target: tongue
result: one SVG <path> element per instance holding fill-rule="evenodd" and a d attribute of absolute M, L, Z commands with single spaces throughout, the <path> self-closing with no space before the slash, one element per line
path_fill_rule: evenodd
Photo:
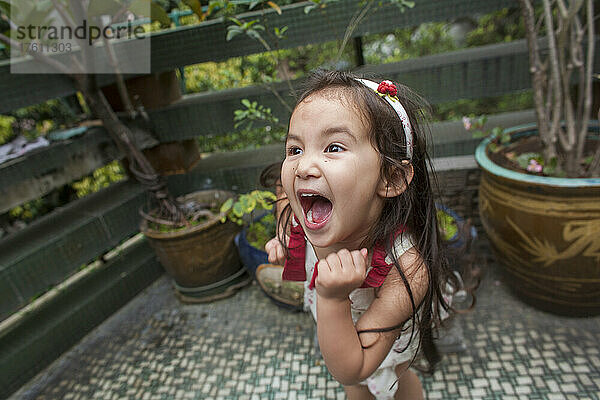
<path fill-rule="evenodd" d="M 317 198 L 314 202 L 311 209 L 312 211 L 312 215 L 313 221 L 317 223 L 323 221 L 330 213 L 332 209 L 332 205 L 330 201 L 322 198 Z"/>

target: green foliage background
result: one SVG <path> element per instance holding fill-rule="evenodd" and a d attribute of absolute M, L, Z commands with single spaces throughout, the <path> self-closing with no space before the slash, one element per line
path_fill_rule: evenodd
<path fill-rule="evenodd" d="M 356 57 L 352 46 L 346 46 L 339 61 L 335 65 L 332 59 L 339 49 L 340 41 L 333 41 L 232 59 L 223 62 L 192 65 L 185 68 L 186 88 L 189 93 L 265 84 L 282 81 L 281 67 L 285 67 L 292 79 L 301 78 L 316 68 L 351 68 Z M 505 8 L 469 21 L 474 26 L 462 43 L 458 43 L 452 35 L 453 22 L 443 22 L 427 23 L 408 28 L 398 29 L 390 33 L 368 35 L 362 38 L 366 64 L 378 64 L 398 62 L 406 59 L 496 43 L 524 39 L 524 31 L 517 8 Z M 477 115 L 512 111 L 531 108 L 533 103 L 531 91 L 475 100 L 467 99 L 434 105 L 433 110 L 433 121 L 460 119 L 465 115 Z M 268 125 L 267 129 L 261 128 L 244 128 L 225 135 L 205 136 L 197 139 L 202 152 L 231 151 L 252 148 L 284 140 L 286 132 L 285 125 L 276 126 Z"/>
<path fill-rule="evenodd" d="M 274 50 L 259 54 L 234 58 L 219 63 L 211 62 L 187 66 L 184 70 L 186 93 L 193 93 L 220 90 L 255 85 L 267 85 L 287 79 L 299 79 L 317 67 L 349 69 L 353 67 L 356 56 L 352 45 L 346 45 L 339 60 L 333 60 L 340 46 L 340 40 L 325 43 L 302 46 L 294 49 Z M 457 42 L 452 35 L 453 22 L 428 23 L 383 34 L 368 35 L 362 38 L 365 61 L 371 64 L 392 63 L 410 58 L 456 50 L 463 48 L 510 41 L 525 38 L 518 10 L 506 8 L 480 17 L 471 21 L 473 28 L 462 42 Z M 77 122 L 80 117 L 63 99 L 55 99 L 42 104 L 25 108 L 0 116 L 0 146 L 21 134 L 30 140 L 53 130 L 67 127 Z M 51 194 L 24 204 L 10 211 L 9 219 L 30 221 L 56 206 L 56 198 L 80 198 L 125 178 L 125 172 L 116 160 L 85 177 Z M 263 123 L 240 124 L 236 130 L 228 134 L 215 136 L 201 136 L 196 140 L 202 152 L 232 151 L 258 147 L 284 141 L 286 133 L 286 122 L 267 118 Z M 450 103 L 436 105 L 433 109 L 435 120 L 459 119 L 465 115 L 476 115 L 530 108 L 532 104 L 531 93 L 525 92 L 493 98 L 472 100 L 461 100 Z M 212 10 L 208 18 L 228 17 L 250 9 L 252 2 L 232 2 L 225 0 L 209 0 L 208 5 Z M 182 11 L 190 10 L 187 1 L 155 0 L 170 9 Z M 197 14 L 180 17 L 179 25 L 194 24 L 202 20 Z M 253 10 L 273 7 L 262 1 L 255 4 Z M 252 115 L 247 106 L 240 104 L 240 111 Z M 278 6 L 290 4 L 292 0 L 276 1 Z M 157 23 L 147 26 L 152 30 L 162 29 Z M 327 0 L 314 1 L 315 7 L 325 4 Z"/>

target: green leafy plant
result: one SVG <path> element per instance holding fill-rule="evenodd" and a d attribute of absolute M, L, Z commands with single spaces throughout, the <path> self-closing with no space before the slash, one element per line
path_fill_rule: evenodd
<path fill-rule="evenodd" d="M 6 115 L 0 115 L 0 145 L 12 140 L 15 136 L 20 135 L 24 136 L 27 140 L 33 140 L 38 137 L 46 134 L 52 130 L 72 126 L 79 120 L 79 116 L 74 112 L 64 99 L 53 99 L 42 103 L 18 109 Z"/>
<path fill-rule="evenodd" d="M 261 35 L 259 31 L 265 31 L 265 26 L 258 24 L 258 20 L 254 20 L 243 22 L 236 18 L 230 16 L 229 20 L 235 24 L 227 27 L 227 33 L 226 40 L 229 41 L 239 34 L 245 34 L 252 38 L 257 40 L 261 42 L 269 52 L 271 50 L 270 46 L 264 40 Z"/>
<path fill-rule="evenodd" d="M 310 0 L 310 4 L 304 7 L 304 13 L 307 14 L 311 12 L 313 10 L 318 8 L 321 9 L 325 8 L 328 4 L 333 3 L 339 1 L 337 0 Z"/>
<path fill-rule="evenodd" d="M 116 182 L 123 180 L 126 176 L 125 172 L 122 168 L 119 162 L 116 160 L 100 168 L 96 169 L 91 175 L 72 183 L 72 186 L 75 190 L 78 198 L 81 198 L 98 191 L 103 188 L 107 187 Z"/>
<path fill-rule="evenodd" d="M 511 139 L 509 134 L 505 130 L 500 127 L 495 127 L 491 129 L 486 128 L 487 118 L 486 116 L 472 117 L 468 117 L 464 116 L 462 120 L 466 130 L 471 132 L 474 138 L 490 138 L 491 142 L 490 149 L 493 153 L 499 151 L 502 145 L 509 143 Z"/>
<path fill-rule="evenodd" d="M 268 213 L 257 219 L 254 214 L 272 210 L 276 197 L 272 192 L 255 190 L 251 192 L 239 195 L 237 199 L 228 199 L 222 206 L 220 211 L 227 214 L 221 220 L 223 223 L 227 218 L 239 225 L 247 224 L 247 229 L 246 238 L 250 245 L 259 249 L 263 249 L 267 241 L 274 237 L 276 226 L 276 220 L 273 213 Z"/>
<path fill-rule="evenodd" d="M 272 192 L 255 190 L 251 192 L 239 195 L 236 199 L 228 199 L 221 207 L 220 212 L 226 214 L 222 217 L 221 222 L 225 222 L 228 219 L 241 226 L 246 222 L 247 223 L 251 222 L 255 212 L 263 210 L 267 211 L 272 210 L 274 201 L 276 201 L 276 197 Z"/>
<path fill-rule="evenodd" d="M 266 215 L 257 221 L 251 223 L 248 228 L 246 237 L 249 243 L 254 247 L 260 249 L 264 249 L 265 245 L 270 239 L 274 237 L 276 228 L 276 220 L 274 215 L 270 213 Z"/>
<path fill-rule="evenodd" d="M 449 214 L 442 210 L 437 210 L 437 214 L 438 226 L 442 234 L 442 238 L 444 241 L 448 241 L 456 235 L 458 231 L 458 227 L 455 219 Z"/>
<path fill-rule="evenodd" d="M 236 129 L 244 125 L 248 128 L 252 128 L 253 123 L 257 121 L 273 124 L 279 124 L 279 119 L 272 114 L 271 108 L 260 105 L 255 101 L 251 103 L 247 98 L 240 101 L 247 108 L 245 109 L 234 110 L 234 121 L 236 122 L 234 126 Z"/>
<path fill-rule="evenodd" d="M 259 220 L 253 222 L 255 213 L 259 212 L 272 210 L 276 196 L 272 193 L 268 191 L 264 191 L 254 190 L 254 191 L 240 195 L 234 198 L 230 198 L 223 203 L 220 207 L 213 207 L 209 205 L 193 205 L 192 215 L 185 226 L 174 226 L 152 222 L 148 224 L 153 230 L 161 232 L 175 232 L 191 226 L 195 226 L 206 222 L 209 218 L 213 218 L 221 214 L 223 215 L 219 222 L 224 223 L 229 220 L 239 225 L 247 225 L 251 234 L 252 241 L 259 245 L 263 240 L 266 244 L 265 238 L 274 227 L 274 221 L 271 222 L 267 214 Z M 273 223 L 273 228 L 269 226 Z"/>
<path fill-rule="evenodd" d="M 242 21 L 234 17 L 230 17 L 229 20 L 235 24 L 227 27 L 227 33 L 226 40 L 229 41 L 239 34 L 245 34 L 251 38 L 260 42 L 267 51 L 272 51 L 271 47 L 268 43 L 262 36 L 261 32 L 265 32 L 265 26 L 258 23 L 258 19 L 247 21 Z M 278 4 L 272 1 L 256 0 L 252 0 L 248 1 L 241 1 L 248 4 L 248 10 L 251 10 L 260 4 L 264 7 L 269 7 L 276 11 L 281 16 L 282 11 Z M 280 28 L 278 27 L 274 28 L 274 35 L 279 39 L 284 38 L 284 34 L 288 26 Z"/>
<path fill-rule="evenodd" d="M 288 27 L 286 26 L 280 27 L 282 28 L 276 27 L 274 28 L 274 32 L 275 36 L 279 39 L 283 39 L 286 37 L 285 34 L 285 33 L 288 29 Z"/>
<path fill-rule="evenodd" d="M 487 120 L 487 116 L 480 116 L 478 117 L 463 117 L 463 124 L 466 130 L 472 132 L 473 138 L 490 138 L 489 150 L 498 154 L 501 150 L 505 150 L 503 155 L 507 160 L 511 161 L 522 170 L 532 174 L 541 174 L 551 176 L 566 177 L 564 171 L 557 170 L 558 164 L 557 156 L 546 160 L 542 152 L 526 152 L 518 154 L 511 150 L 507 147 L 511 142 L 510 134 L 500 127 L 496 127 L 489 129 L 485 127 Z M 588 163 L 592 163 L 592 158 L 588 157 Z"/>
<path fill-rule="evenodd" d="M 44 202 L 42 198 L 38 198 L 25 203 L 10 210 L 9 215 L 11 219 L 18 219 L 22 221 L 29 222 L 37 218 L 38 216 L 43 215 L 47 206 Z"/>
<path fill-rule="evenodd" d="M 495 11 L 484 15 L 479 18 L 477 25 L 467 36 L 467 43 L 469 47 L 478 46 L 503 42 L 510 42 L 516 40 L 525 38 L 525 32 L 518 7 L 510 7 Z"/>
<path fill-rule="evenodd" d="M 13 125 L 16 120 L 16 117 L 0 115 L 0 145 L 1 145 L 9 141 L 13 135 Z"/>

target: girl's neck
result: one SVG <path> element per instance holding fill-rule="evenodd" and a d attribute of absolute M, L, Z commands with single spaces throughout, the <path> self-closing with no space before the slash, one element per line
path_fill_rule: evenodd
<path fill-rule="evenodd" d="M 325 248 L 317 247 L 311 244 L 314 250 L 316 255 L 319 260 L 324 259 L 331 253 L 336 253 L 343 249 L 346 249 L 350 251 L 359 250 L 365 246 L 361 247 L 359 243 L 353 245 L 346 243 L 337 243 L 333 245 Z M 368 249 L 370 254 L 371 250 L 372 249 Z"/>
<path fill-rule="evenodd" d="M 316 255 L 319 260 L 326 258 L 329 254 L 336 253 L 343 249 L 350 251 L 359 250 L 366 247 L 365 243 L 370 231 L 367 227 L 362 227 L 359 231 L 355 232 L 345 239 L 331 244 L 326 247 L 315 246 L 311 241 L 311 243 Z M 372 249 L 367 247 L 370 253 Z"/>

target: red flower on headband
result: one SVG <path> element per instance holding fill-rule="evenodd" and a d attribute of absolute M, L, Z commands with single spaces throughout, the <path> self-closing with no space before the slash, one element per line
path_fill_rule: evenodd
<path fill-rule="evenodd" d="M 397 89 L 395 85 L 390 81 L 388 80 L 383 80 L 379 85 L 376 91 L 382 94 L 386 94 L 393 97 L 397 95 Z"/>

